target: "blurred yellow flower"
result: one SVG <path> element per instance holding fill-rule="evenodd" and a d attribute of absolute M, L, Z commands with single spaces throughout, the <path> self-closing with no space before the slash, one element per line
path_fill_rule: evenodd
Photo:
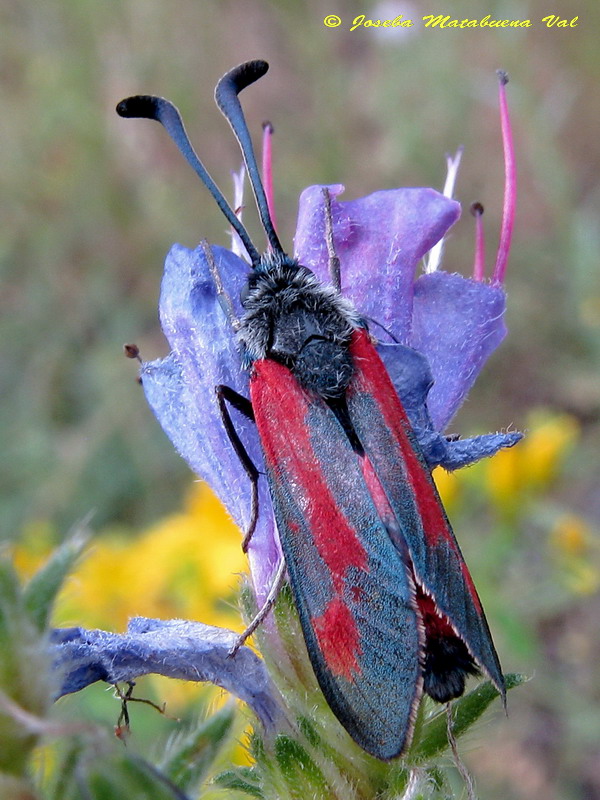
<path fill-rule="evenodd" d="M 181 511 L 166 517 L 135 538 L 129 531 L 103 533 L 95 539 L 81 563 L 68 579 L 57 600 L 53 624 L 59 626 L 76 625 L 123 632 L 130 617 L 184 618 L 241 631 L 244 625 L 238 606 L 239 573 L 247 572 L 247 560 L 241 549 L 242 535 L 206 484 L 197 482 L 189 490 Z M 152 676 L 150 680 L 161 702 L 166 701 L 168 713 L 174 713 L 200 696 L 197 684 Z M 226 700 L 226 694 L 214 688 L 212 702 L 218 705 Z"/>
<path fill-rule="evenodd" d="M 571 514 L 566 514 L 559 519 L 551 533 L 551 544 L 560 554 L 570 556 L 580 556 L 587 552 L 590 542 L 590 530 L 587 524 L 578 516 Z"/>
<path fill-rule="evenodd" d="M 528 433 L 523 443 L 524 476 L 531 487 L 537 490 L 546 488 L 556 477 L 562 461 L 579 437 L 579 425 L 574 417 L 564 414 L 550 416 L 543 414 L 534 415 L 531 419 L 531 429 Z"/>
<path fill-rule="evenodd" d="M 461 484 L 460 472 L 449 472 L 440 467 L 434 469 L 433 476 L 434 480 L 444 506 L 450 515 L 460 496 Z"/>
<path fill-rule="evenodd" d="M 134 539 L 129 535 L 112 533 L 98 538 L 92 546 L 90 552 L 68 581 L 57 603 L 55 624 L 67 624 L 123 630 L 130 616 L 144 616 L 166 618 L 179 617 L 242 630 L 243 624 L 237 607 L 238 573 L 247 571 L 247 560 L 241 549 L 241 533 L 228 517 L 220 503 L 204 483 L 195 483 L 188 494 L 182 511 L 168 516 Z"/>
<path fill-rule="evenodd" d="M 21 533 L 19 541 L 12 549 L 13 563 L 22 579 L 28 579 L 37 571 L 46 560 L 56 545 L 55 531 L 49 521 L 36 519 L 27 524 Z"/>
<path fill-rule="evenodd" d="M 578 516 L 571 514 L 566 514 L 559 519 L 551 532 L 549 542 L 552 554 L 556 563 L 556 567 L 564 584 L 573 594 L 584 595 L 592 594 L 600 589 L 600 542 L 586 522 Z"/>
<path fill-rule="evenodd" d="M 566 414 L 552 415 L 541 412 L 530 417 L 530 426 L 523 441 L 514 447 L 500 452 L 485 464 L 487 489 L 490 499 L 502 512 L 513 513 L 525 499 L 548 488 L 557 475 L 564 458 L 579 436 L 579 426 L 574 418 Z"/>

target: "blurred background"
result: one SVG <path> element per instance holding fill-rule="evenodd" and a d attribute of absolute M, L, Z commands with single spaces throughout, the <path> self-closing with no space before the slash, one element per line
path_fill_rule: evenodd
<path fill-rule="evenodd" d="M 43 4 L 5 0 L 0 8 L 1 190 L 0 524 L 24 574 L 84 519 L 94 532 L 93 551 L 68 588 L 57 623 L 122 629 L 131 614 L 195 617 L 218 624 L 235 624 L 236 573 L 244 569 L 236 532 L 179 459 L 146 406 L 133 364 L 122 357 L 122 343 L 135 341 L 147 360 L 167 354 L 156 312 L 163 259 L 173 241 L 193 247 L 201 238 L 227 245 L 226 226 L 214 204 L 158 125 L 118 119 L 113 106 L 124 96 L 140 92 L 167 96 L 179 106 L 201 158 L 227 194 L 240 159 L 235 141 L 213 103 L 213 87 L 224 71 L 249 58 L 266 58 L 270 74 L 243 96 L 247 118 L 258 142 L 263 119 L 275 124 L 274 163 L 277 213 L 282 240 L 291 248 L 299 192 L 312 183 L 343 182 L 347 200 L 379 189 L 415 185 L 443 187 L 446 153 L 466 146 L 456 192 L 465 209 L 445 248 L 444 269 L 470 274 L 473 256 L 474 224 L 467 210 L 472 201 L 484 203 L 489 262 L 493 263 L 502 207 L 503 169 L 495 70 L 507 69 L 519 176 L 517 222 L 507 280 L 509 336 L 487 366 L 451 429 L 466 434 L 510 427 L 529 431 L 527 443 L 491 462 L 439 481 L 452 519 L 484 602 L 505 671 L 525 672 L 533 679 L 509 697 L 509 717 L 489 716 L 464 754 L 485 798 L 600 798 L 600 567 L 598 453 L 600 442 L 599 118 L 598 3 L 560 3 L 561 19 L 580 18 L 575 28 L 546 27 L 541 18 L 558 11 L 543 2 L 436 3 L 266 0 L 47 0 Z M 423 28 L 420 17 L 431 13 L 473 18 L 532 19 L 531 28 L 443 30 Z M 115 714 L 91 688 L 88 697 L 63 700 L 68 713 Z M 349 29 L 360 13 L 371 19 L 411 18 L 413 29 Z M 331 29 L 322 23 L 328 14 L 339 14 L 343 25 Z M 262 240 L 250 210 L 246 218 L 260 248 Z"/>

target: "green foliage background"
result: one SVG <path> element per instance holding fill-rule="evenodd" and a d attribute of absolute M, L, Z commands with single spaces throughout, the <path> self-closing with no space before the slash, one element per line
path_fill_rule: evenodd
<path fill-rule="evenodd" d="M 494 69 L 507 69 L 520 179 L 518 219 L 508 277 L 510 337 L 491 361 L 452 429 L 461 432 L 527 425 L 527 410 L 540 406 L 573 414 L 582 425 L 583 438 L 545 512 L 564 505 L 598 526 L 600 499 L 598 492 L 600 314 L 598 205 L 600 198 L 598 11 L 596 2 L 560 3 L 562 18 L 580 17 L 576 28 L 545 28 L 540 18 L 556 11 L 541 0 L 437 5 L 318 0 L 301 3 L 286 0 L 47 0 L 43 3 L 5 0 L 0 10 L 0 141 L 1 387 L 0 521 L 3 539 L 14 539 L 38 525 L 52 524 L 58 538 L 91 511 L 93 529 L 122 524 L 136 530 L 178 506 L 189 476 L 147 409 L 132 367 L 119 353 L 124 341 L 137 341 L 146 359 L 167 351 L 155 317 L 162 261 L 173 240 L 193 247 L 201 237 L 225 244 L 224 220 L 157 125 L 118 120 L 113 107 L 123 95 L 146 92 L 166 95 L 180 107 L 201 157 L 224 189 L 239 161 L 236 144 L 212 102 L 212 87 L 225 70 L 247 58 L 262 57 L 272 63 L 270 75 L 244 97 L 252 131 L 267 117 L 275 124 L 275 173 L 278 215 L 283 241 L 292 242 L 298 193 L 310 183 L 344 182 L 350 197 L 401 185 L 443 185 L 445 153 L 466 145 L 457 193 L 466 208 L 474 199 L 484 203 L 489 259 L 493 258 L 502 205 L 502 164 Z M 551 666 L 543 678 L 518 691 L 532 694 L 469 760 L 489 798 L 600 797 L 597 703 L 600 648 L 594 622 L 600 611 L 598 596 L 553 604 L 552 573 L 541 566 L 535 526 L 511 543 L 510 560 L 520 564 L 520 589 L 504 612 L 537 630 L 541 644 L 533 657 L 523 636 L 505 645 L 513 660 L 506 668 L 523 669 L 519 658 Z M 531 29 L 425 30 L 419 23 L 404 37 L 384 39 L 364 27 L 349 33 L 350 21 L 358 14 L 386 17 L 402 13 L 418 21 L 426 13 L 449 13 L 457 17 L 530 18 Z M 468 273 L 472 259 L 472 219 L 465 213 L 447 246 L 445 268 Z M 334 12 L 344 19 L 340 28 L 326 28 L 321 20 Z M 540 584 L 551 599 L 536 604 Z M 494 578 L 481 591 L 492 595 Z"/>

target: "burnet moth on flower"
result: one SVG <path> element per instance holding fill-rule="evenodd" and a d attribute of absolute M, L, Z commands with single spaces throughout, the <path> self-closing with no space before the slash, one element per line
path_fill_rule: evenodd
<path fill-rule="evenodd" d="M 324 230 L 332 284 L 323 284 L 312 271 L 285 253 L 276 234 L 238 94 L 265 74 L 269 65 L 259 60 L 243 64 L 227 73 L 216 86 L 216 101 L 238 139 L 269 246 L 262 256 L 192 148 L 177 109 L 165 99 L 140 95 L 123 100 L 116 109 L 121 116 L 159 120 L 201 179 L 246 249 L 252 267 L 241 294 L 241 316 L 223 287 L 212 249 L 203 245 L 221 307 L 235 329 L 243 366 L 250 371 L 249 399 L 223 385 L 216 387 L 221 417 L 230 440 L 252 484 L 252 514 L 244 545 L 248 545 L 258 518 L 259 481 L 264 480 L 248 454 L 228 409 L 232 407 L 256 424 L 264 457 L 265 471 L 284 557 L 267 602 L 244 637 L 265 617 L 286 570 L 314 672 L 329 706 L 354 740 L 367 752 L 385 761 L 406 752 L 411 740 L 416 710 L 424 692 L 442 704 L 462 695 L 467 676 L 484 671 L 505 699 L 503 675 L 479 597 L 441 503 L 424 450 L 381 357 L 366 321 L 342 294 L 329 191 L 323 190 Z M 395 345 L 407 383 L 420 368 L 418 354 L 400 344 Z M 503 444 L 512 445 L 520 436 L 514 435 Z M 376 268 L 365 262 L 364 271 Z"/>

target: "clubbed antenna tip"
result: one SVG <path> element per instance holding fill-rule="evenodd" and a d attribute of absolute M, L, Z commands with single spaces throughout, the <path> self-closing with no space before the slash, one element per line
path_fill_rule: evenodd
<path fill-rule="evenodd" d="M 277 235 L 270 215 L 266 192 L 260 176 L 250 135 L 238 96 L 241 91 L 262 77 L 267 71 L 269 67 L 268 63 L 262 60 L 254 60 L 242 64 L 226 73 L 217 84 L 215 91 L 215 99 L 218 106 L 230 125 L 239 143 L 245 163 L 250 183 L 254 194 L 259 215 L 269 243 L 271 250 L 283 254 L 283 249 Z"/>
<path fill-rule="evenodd" d="M 221 211 L 240 237 L 254 265 L 260 261 L 260 255 L 252 243 L 247 232 L 236 216 L 222 193 L 206 169 L 193 148 L 186 131 L 178 109 L 169 101 L 161 97 L 142 95 L 128 97 L 117 104 L 116 111 L 121 117 L 130 118 L 145 118 L 157 121 L 163 126 L 188 163 L 194 170 L 206 187 L 216 202 Z"/>

